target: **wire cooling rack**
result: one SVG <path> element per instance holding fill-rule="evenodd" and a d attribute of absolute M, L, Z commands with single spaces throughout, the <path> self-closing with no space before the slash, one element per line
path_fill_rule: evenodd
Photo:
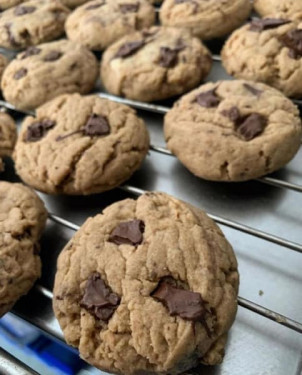
<path fill-rule="evenodd" d="M 235 248 L 237 254 L 242 280 L 244 276 L 239 262 L 243 258 L 245 272 L 249 275 L 249 285 L 243 288 L 248 295 L 238 296 L 238 303 L 244 310 L 253 313 L 246 318 L 238 314 L 231 340 L 225 361 L 227 365 L 212 369 L 204 368 L 198 369 L 198 374 L 243 375 L 302 375 L 302 318 L 301 277 L 302 260 L 299 256 L 302 252 L 301 210 L 302 204 L 302 173 L 301 167 L 302 155 L 301 149 L 296 158 L 294 166 L 288 174 L 287 167 L 275 176 L 263 177 L 251 182 L 239 184 L 212 183 L 197 179 L 184 169 L 172 154 L 163 144 L 161 131 L 162 117 L 169 110 L 169 106 L 144 103 L 110 95 L 104 92 L 97 91 L 98 96 L 135 107 L 145 119 L 151 132 L 150 154 L 142 168 L 128 183 L 110 193 L 106 193 L 90 197 L 51 197 L 41 194 L 49 210 L 49 218 L 47 239 L 42 242 L 42 251 L 43 273 L 42 278 L 29 294 L 18 302 L 13 312 L 59 340 L 64 340 L 61 332 L 51 310 L 51 301 L 53 297 L 51 290 L 57 255 L 64 245 L 87 217 L 100 211 L 104 207 L 114 201 L 129 196 L 139 196 L 147 190 L 162 190 L 195 204 L 201 208 L 208 205 L 210 209 L 205 208 L 209 216 L 220 225 Z M 9 354 L 0 349 L 0 372 L 6 375 L 17 374 L 35 374 L 35 372 Z M 261 289 L 253 301 L 253 287 L 260 279 L 263 290 L 269 287 L 271 293 L 267 302 L 276 308 L 268 308 L 258 302 L 264 292 Z M 215 66 L 207 81 L 228 78 L 222 70 L 219 55 L 214 55 Z M 34 115 L 31 111 L 19 111 L 9 103 L 0 100 L 0 105 L 17 116 Z M 9 166 L 9 171 L 5 173 L 5 180 L 16 180 L 12 166 Z M 261 357 L 266 347 L 259 338 L 269 338 L 268 345 L 270 352 Z M 241 249 L 254 247 L 262 251 L 243 252 Z M 241 212 L 246 203 L 249 212 Z M 265 272 L 269 275 L 269 281 L 262 276 Z M 238 335 L 237 321 L 242 326 Z M 237 341 L 243 345 L 241 349 L 236 346 Z M 255 357 L 260 358 L 259 363 L 255 365 Z M 294 101 L 300 106 L 301 101 Z M 236 349 L 229 354 L 232 347 Z M 236 250 L 238 244 L 239 255 Z M 293 309 L 287 307 L 294 305 Z M 269 324 L 268 320 L 275 322 Z M 256 317 L 262 317 L 261 321 Z M 280 330 L 280 326 L 286 327 Z"/>

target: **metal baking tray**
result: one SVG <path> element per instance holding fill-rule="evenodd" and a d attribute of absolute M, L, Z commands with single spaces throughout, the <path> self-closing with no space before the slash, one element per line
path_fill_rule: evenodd
<path fill-rule="evenodd" d="M 238 315 L 230 333 L 224 362 L 220 366 L 210 367 L 202 366 L 191 372 L 192 374 L 221 375 L 302 375 L 302 318 L 302 300 L 301 296 L 302 274 L 302 217 L 301 213 L 302 201 L 302 153 L 301 149 L 293 161 L 274 175 L 245 183 L 221 183 L 205 181 L 194 176 L 181 165 L 179 161 L 166 150 L 162 131 L 163 115 L 173 102 L 169 101 L 155 105 L 129 101 L 107 95 L 99 86 L 95 89 L 102 96 L 129 104 L 138 109 L 138 114 L 145 119 L 150 133 L 152 146 L 146 159 L 142 166 L 124 186 L 105 193 L 88 196 L 51 196 L 39 193 L 45 203 L 50 215 L 41 243 L 41 255 L 43 266 L 42 277 L 28 295 L 20 299 L 12 312 L 60 341 L 64 338 L 52 311 L 52 292 L 57 256 L 78 227 L 90 216 L 95 215 L 111 203 L 129 197 L 134 197 L 148 190 L 166 192 L 205 210 L 215 219 L 233 246 L 237 256 L 241 278 Z M 29 374 L 28 370 L 6 353 L 0 353 L 0 373 L 5 367 L 5 374 Z M 206 81 L 215 81 L 221 79 L 229 79 L 221 65 L 219 55 L 215 55 L 213 69 Z M 9 181 L 18 181 L 12 162 L 7 160 L 5 171 L 0 178 Z M 215 53 L 219 53 L 221 43 L 210 42 L 209 47 Z M 25 114 L 10 109 L 11 113 L 19 123 Z M 2 101 L 0 105 L 13 109 L 9 104 Z"/>

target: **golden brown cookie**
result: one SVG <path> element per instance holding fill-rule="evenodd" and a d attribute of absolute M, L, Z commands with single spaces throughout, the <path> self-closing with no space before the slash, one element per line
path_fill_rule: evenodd
<path fill-rule="evenodd" d="M 11 156 L 11 155 L 13 151 L 17 136 L 17 131 L 15 121 L 9 115 L 5 113 L 0 111 L 0 173 L 4 168 L 4 164 L 2 160 L 3 157 Z"/>

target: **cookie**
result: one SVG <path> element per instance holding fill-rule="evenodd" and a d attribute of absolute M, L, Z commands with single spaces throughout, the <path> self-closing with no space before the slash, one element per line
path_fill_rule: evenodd
<path fill-rule="evenodd" d="M 292 17 L 301 19 L 302 15 L 302 0 L 254 0 L 253 4 L 255 10 L 260 16 L 265 17 L 273 14 L 277 14 L 282 13 L 285 18 L 292 18 Z"/>
<path fill-rule="evenodd" d="M 202 79 L 209 73 L 212 63 L 210 52 L 202 44 L 198 39 L 191 36 L 189 32 L 181 29 L 171 28 L 152 27 L 152 28 L 136 32 L 119 40 L 108 48 L 103 55 L 101 67 L 101 79 L 106 89 L 113 94 L 147 102 L 164 99 L 184 93 L 199 84 Z"/>
<path fill-rule="evenodd" d="M 63 250 L 58 259 L 54 290 L 53 308 L 67 342 L 78 348 L 82 358 L 102 370 L 117 374 L 179 374 L 199 363 L 216 364 L 222 361 L 227 333 L 235 317 L 237 305 L 238 276 L 236 259 L 232 249 L 219 228 L 203 211 L 163 193 L 146 193 L 136 200 L 128 199 L 113 204 L 98 215 L 88 219 Z"/>
<path fill-rule="evenodd" d="M 17 135 L 16 125 L 13 119 L 7 114 L 3 112 L 0 112 L 0 172 L 4 170 L 4 164 L 2 160 L 3 157 L 9 156 L 11 155 L 16 141 Z"/>
<path fill-rule="evenodd" d="M 302 131 L 298 108 L 280 92 L 263 84 L 240 80 L 233 80 L 206 84 L 182 97 L 166 115 L 164 123 L 164 130 L 167 146 L 192 173 L 201 178 L 218 181 L 243 181 L 253 179 L 272 172 L 282 167 L 294 157 L 300 146 Z"/>
<path fill-rule="evenodd" d="M 71 95 L 63 95 L 49 102 L 37 109 L 36 117 L 27 117 L 24 122 L 15 148 L 14 157 L 16 170 L 20 177 L 29 185 L 39 190 L 52 194 L 87 194 L 96 193 L 111 189 L 119 185 L 130 177 L 135 170 L 139 168 L 149 148 L 149 139 L 148 132 L 142 120 L 136 116 L 136 112 L 127 106 L 94 96 L 81 97 L 78 93 Z"/>
<path fill-rule="evenodd" d="M 78 42 L 92 50 L 101 51 L 114 42 L 123 36 L 140 29 L 153 25 L 155 20 L 155 11 L 153 6 L 146 0 L 111 0 L 106 2 L 106 0 L 94 0 L 78 8 L 68 17 L 65 28 L 67 36 L 71 40 Z"/>
<path fill-rule="evenodd" d="M 0 14 L 0 47 L 16 50 L 25 48 L 29 46 L 35 45 L 56 39 L 64 33 L 64 24 L 68 14 L 70 11 L 57 0 L 31 0 L 12 8 L 7 10 Z"/>
<path fill-rule="evenodd" d="M 288 96 L 293 97 L 300 97 L 302 93 L 302 23 L 292 22 L 288 20 L 275 18 L 266 18 L 262 19 L 256 19 L 234 32 L 227 41 L 222 51 L 222 56 L 223 64 L 227 72 L 237 78 L 259 81 L 270 85 L 278 89 Z"/>
<path fill-rule="evenodd" d="M 4 70 L 8 64 L 8 60 L 7 59 L 5 55 L 4 57 L 4 55 L 0 53 L 0 80 L 1 82 L 1 78 L 3 74 Z"/>
<path fill-rule="evenodd" d="M 89 93 L 94 87 L 98 72 L 98 62 L 94 55 L 86 48 L 74 42 L 63 40 L 42 44 L 35 47 L 29 47 L 26 51 L 19 54 L 7 67 L 3 75 L 1 85 L 4 96 L 6 100 L 14 105 L 18 108 L 26 110 L 35 108 L 49 100 L 61 94 L 77 92 L 84 94 Z"/>
<path fill-rule="evenodd" d="M 48 216 L 43 203 L 34 191 L 20 184 L 1 181 L 0 184 L 0 317 L 10 310 L 18 299 L 29 291 L 38 277 L 40 276 L 41 264 L 39 255 L 39 246 L 38 242 L 44 228 Z"/>
<path fill-rule="evenodd" d="M 66 6 L 71 9 L 73 9 L 86 3 L 92 0 L 61 0 L 62 3 Z"/>
<path fill-rule="evenodd" d="M 170 0 L 165 0 L 160 10 L 160 20 L 163 25 L 167 26 L 180 27 L 188 29 L 193 33 L 193 35 L 205 40 L 207 39 L 218 38 L 226 35 L 241 25 L 248 17 L 252 8 L 250 0 Z"/>

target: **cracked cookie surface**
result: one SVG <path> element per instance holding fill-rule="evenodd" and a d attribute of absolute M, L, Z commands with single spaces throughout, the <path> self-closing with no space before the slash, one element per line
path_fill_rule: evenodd
<path fill-rule="evenodd" d="M 70 11 L 57 0 L 32 0 L 0 13 L 0 46 L 6 48 L 16 50 L 25 48 L 29 46 L 38 44 L 56 39 L 64 33 L 64 24 L 68 14 Z"/>
<path fill-rule="evenodd" d="M 78 8 L 69 16 L 65 26 L 66 32 L 69 39 L 76 41 L 90 49 L 101 51 L 114 42 L 124 36 L 136 30 L 139 30 L 153 25 L 155 20 L 155 10 L 148 0 L 96 0 L 88 3 Z"/>
<path fill-rule="evenodd" d="M 3 164 L 2 158 L 7 156 L 11 156 L 11 155 L 13 151 L 17 136 L 17 131 L 15 122 L 12 118 L 12 117 L 7 114 L 3 112 L 0 112 L 0 172 L 3 171 L 4 167 L 4 162 Z"/>
<path fill-rule="evenodd" d="M 292 159 L 300 147 L 301 131 L 301 123 L 298 108 L 280 92 L 264 84 L 240 80 L 233 80 L 206 84 L 182 97 L 167 114 L 165 118 L 164 129 L 167 146 L 192 173 L 202 178 L 219 181 L 244 181 L 270 173 L 280 168 Z"/>
<path fill-rule="evenodd" d="M 6 100 L 21 109 L 33 109 L 53 98 L 61 94 L 77 92 L 84 94 L 89 93 L 94 87 L 98 72 L 98 63 L 93 53 L 83 46 L 71 41 L 61 40 L 27 48 L 25 52 L 19 53 L 15 59 L 11 61 L 5 70 L 1 83 L 3 94 Z"/>
<path fill-rule="evenodd" d="M 293 18 L 292 17 L 302 19 L 302 0 L 254 0 L 253 5 L 256 11 L 261 17 L 265 17 L 273 14 L 277 14 L 281 13 L 285 17 Z"/>
<path fill-rule="evenodd" d="M 211 69 L 212 61 L 210 53 L 197 38 L 192 37 L 188 31 L 174 28 L 152 27 L 152 28 L 136 32 L 119 40 L 108 48 L 103 55 L 101 67 L 101 79 L 106 89 L 111 93 L 132 99 L 146 101 L 160 100 L 183 93 L 198 85 Z"/>
<path fill-rule="evenodd" d="M 235 317 L 237 306 L 237 296 L 239 279 L 236 259 L 232 249 L 219 228 L 203 211 L 163 193 L 146 193 L 135 200 L 129 199 L 118 202 L 106 208 L 103 213 L 88 219 L 63 250 L 58 259 L 53 301 L 54 311 L 68 343 L 79 348 L 81 357 L 91 364 L 103 370 L 118 374 L 179 374 L 199 363 L 216 364 L 222 361 L 227 333 Z"/>
<path fill-rule="evenodd" d="M 38 242 L 46 222 L 47 214 L 43 203 L 34 191 L 20 184 L 1 181 L 0 184 L 0 317 L 10 310 L 18 299 L 29 291 L 40 274 L 41 264 L 39 254 L 39 246 Z"/>
<path fill-rule="evenodd" d="M 78 93 L 71 95 L 63 95 L 38 108 L 35 117 L 27 117 L 23 123 L 14 152 L 14 158 L 17 172 L 24 181 L 37 189 L 48 193 L 81 194 L 90 194 L 111 189 L 119 185 L 130 177 L 135 170 L 139 168 L 148 150 L 149 144 L 148 132 L 142 120 L 136 116 L 136 112 L 127 106 L 94 96 L 81 97 Z"/>
<path fill-rule="evenodd" d="M 203 39 L 210 39 L 224 36 L 240 26 L 249 16 L 251 9 L 251 4 L 249 0 L 169 0 L 165 0 L 160 10 L 160 19 L 162 24 L 166 26 L 180 27 L 189 29 L 194 35 Z"/>
<path fill-rule="evenodd" d="M 296 22 L 276 17 L 255 20 L 239 29 L 232 34 L 225 44 L 222 51 L 222 59 L 223 65 L 228 73 L 237 78 L 258 81 L 265 83 L 278 89 L 288 96 L 293 97 L 300 97 L 302 94 L 302 82 L 301 78 L 302 74 L 302 23 Z"/>

